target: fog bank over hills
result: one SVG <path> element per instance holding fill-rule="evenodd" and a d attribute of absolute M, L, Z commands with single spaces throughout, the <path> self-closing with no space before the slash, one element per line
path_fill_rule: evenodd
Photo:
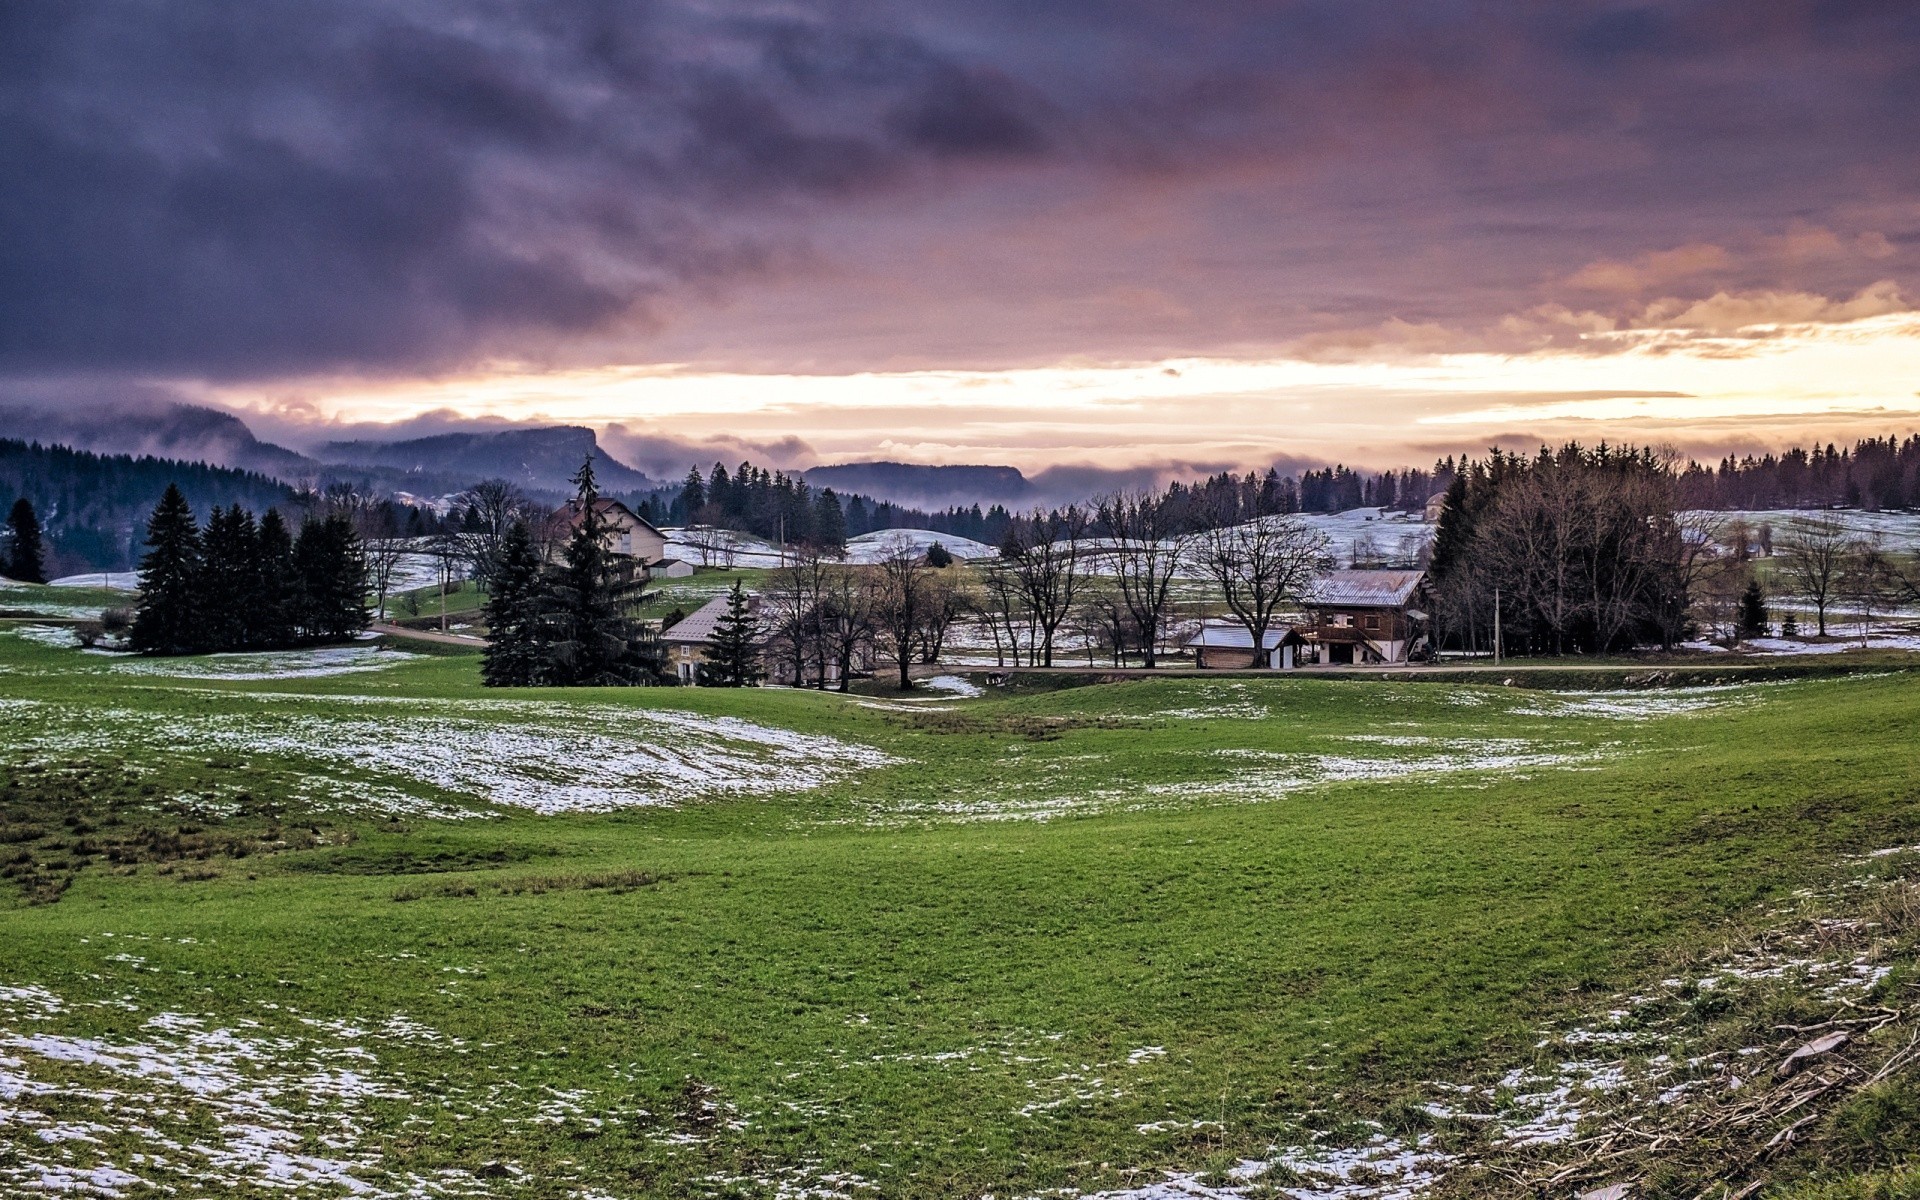
<path fill-rule="evenodd" d="M 707 474 L 717 461 L 731 469 L 743 458 L 772 467 L 811 454 L 798 438 L 765 443 L 731 439 L 719 443 L 643 435 L 616 425 L 604 433 L 579 425 L 505 426 L 487 421 L 467 430 L 438 422 L 427 435 L 384 438 L 354 426 L 359 438 L 299 441 L 299 449 L 260 439 L 244 418 L 226 410 L 146 394 L 109 401 L 32 397 L 29 403 L 0 403 L 0 435 L 106 454 L 146 455 L 251 471 L 301 486 L 343 478 L 388 490 L 432 497 L 458 491 L 483 478 L 503 478 L 547 499 L 571 491 L 570 480 L 586 453 L 595 453 L 600 485 L 609 492 L 633 494 L 677 486 L 690 467 Z M 1172 477 L 1189 478 L 1223 468 L 1221 463 L 1119 468 L 1062 465 L 1029 475 L 1010 465 L 934 465 L 878 460 L 811 467 L 800 473 L 809 485 L 937 512 L 952 507 L 1003 505 L 1011 510 L 1083 502 L 1093 495 L 1131 487 L 1156 488 Z"/>
<path fill-rule="evenodd" d="M 294 480 L 321 470 L 320 462 L 282 446 L 259 440 L 242 419 L 223 410 L 169 401 L 142 399 L 107 410 L 86 406 L 0 404 L 0 436 L 60 445 L 103 454 L 125 454 L 194 461 Z"/>

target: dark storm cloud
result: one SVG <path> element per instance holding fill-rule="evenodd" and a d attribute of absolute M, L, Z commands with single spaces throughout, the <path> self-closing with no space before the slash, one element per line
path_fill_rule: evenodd
<path fill-rule="evenodd" d="M 1398 319 L 1429 321 L 1518 310 L 1589 261 L 1820 220 L 1881 238 L 1882 259 L 1783 266 L 1735 252 L 1708 284 L 1855 290 L 1910 265 L 1920 213 L 1901 203 L 1920 181 L 1909 122 L 1920 93 L 1920 16 L 1911 4 L 1794 0 L 1555 4 L 1017 2 L 709 5 L 637 0 L 245 2 L 181 5 L 29 0 L 0 7 L 0 371 L 115 370 L 252 377 L 331 369 L 431 369 L 493 356 L 540 356 L 593 334 L 645 358 L 632 332 L 679 320 L 704 299 L 803 273 L 808 307 L 833 314 L 836 361 L 867 354 L 854 329 L 887 326 L 907 295 L 928 326 L 894 338 L 963 359 L 970 338 L 1003 357 L 1178 352 Z M 1007 264 L 987 253 L 1041 200 L 1071 215 Z M 1197 187 L 1172 233 L 1126 212 L 1130 197 Z M 1095 318 L 1068 304 L 1116 284 L 1156 291 Z M 750 327 L 699 334 L 703 346 L 766 341 Z M 823 331 L 794 326 L 791 361 Z M 877 291 L 832 282 L 849 265 Z"/>

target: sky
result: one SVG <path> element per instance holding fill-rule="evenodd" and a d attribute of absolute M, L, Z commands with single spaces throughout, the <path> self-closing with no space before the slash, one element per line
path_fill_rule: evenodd
<path fill-rule="evenodd" d="M 159 394 L 229 408 L 286 442 L 556 420 L 792 465 L 867 459 L 1207 470 L 1304 459 L 1387 467 L 1449 454 L 1570 439 L 1669 443 L 1702 455 L 1920 430 L 1920 6 L 1870 0 L 1676 0 L 1670 3 L 1277 2 L 755 0 L 360 0 L 170 4 L 67 0 L 0 6 L 0 399 L 114 407 Z"/>

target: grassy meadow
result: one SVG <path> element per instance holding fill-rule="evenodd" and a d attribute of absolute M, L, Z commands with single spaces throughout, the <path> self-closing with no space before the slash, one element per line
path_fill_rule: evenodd
<path fill-rule="evenodd" d="M 1172 1171 L 1203 1195 L 1386 1194 L 1407 1185 L 1484 1194 L 1513 1182 L 1448 1166 L 1499 1152 L 1528 1162 L 1573 1145 L 1606 1105 L 1545 1096 L 1596 1012 L 1633 1038 L 1729 1038 L 1704 1080 L 1755 1046 L 1751 1029 L 1808 1023 L 1838 1003 L 1903 1007 L 1908 957 L 1890 916 L 1867 951 L 1841 937 L 1818 942 L 1843 959 L 1726 976 L 1772 990 L 1750 1004 L 1701 1001 L 1703 977 L 1786 921 L 1854 921 L 1863 896 L 1904 884 L 1910 855 L 1872 853 L 1920 842 L 1920 675 L 1902 671 L 1701 688 L 1556 693 L 1474 682 L 1180 678 L 978 696 L 674 689 L 503 693 L 479 688 L 475 655 L 408 644 L 159 663 L 78 652 L 50 626 L 0 621 L 0 1191 L 210 1195 L 764 1196 L 1009 1197 L 1146 1188 Z M 1824 1189 L 1820 1158 L 1779 1176 Z"/>

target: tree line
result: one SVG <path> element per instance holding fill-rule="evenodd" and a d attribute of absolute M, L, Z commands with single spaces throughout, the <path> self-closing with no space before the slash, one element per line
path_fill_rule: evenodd
<path fill-rule="evenodd" d="M 1849 450 L 1829 444 L 1755 456 L 1725 457 L 1715 466 L 1689 462 L 1678 478 L 1678 501 L 1684 508 L 1731 510 L 1801 509 L 1845 507 L 1873 510 L 1920 508 L 1920 433 L 1904 438 L 1862 439 Z"/>
<path fill-rule="evenodd" d="M 1670 648 L 1693 635 L 1732 640 L 1766 633 L 1766 591 L 1753 565 L 1757 557 L 1775 558 L 1774 590 L 1813 606 L 1818 634 L 1827 635 L 1829 608 L 1845 602 L 1870 623 L 1873 613 L 1920 601 L 1920 556 L 1889 553 L 1835 519 L 1815 513 L 1790 519 L 1782 529 L 1683 505 L 1690 471 L 1647 449 L 1569 446 L 1527 457 L 1495 451 L 1459 472 L 1449 487 L 1430 556 L 1434 640 L 1456 649 L 1542 654 L 1598 653 L 1649 644 Z"/>
<path fill-rule="evenodd" d="M 337 514 L 305 520 L 295 535 L 275 507 L 258 518 L 240 504 L 214 507 L 203 530 L 180 488 L 170 484 L 146 524 L 146 553 L 139 564 L 140 591 L 129 634 L 131 648 L 149 655 L 178 655 L 225 651 L 277 649 L 350 639 L 366 628 L 368 572 L 361 541 L 346 517 Z"/>

